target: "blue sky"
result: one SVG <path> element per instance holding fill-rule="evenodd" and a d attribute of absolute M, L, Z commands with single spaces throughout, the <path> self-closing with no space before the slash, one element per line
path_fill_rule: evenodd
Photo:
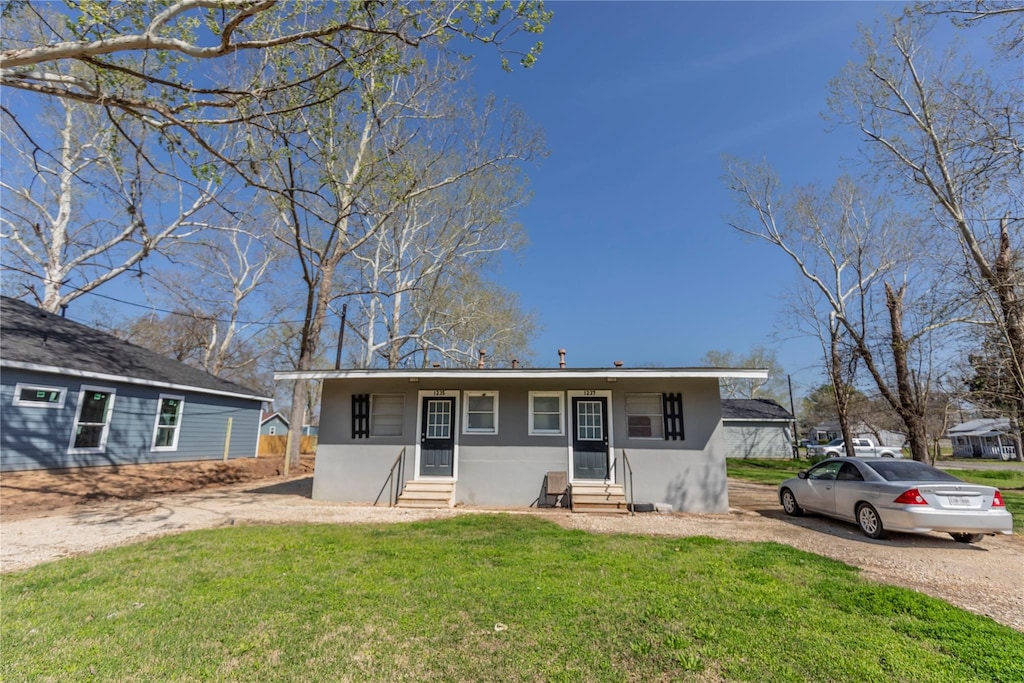
<path fill-rule="evenodd" d="M 557 364 L 557 349 L 566 347 L 571 367 L 606 367 L 621 359 L 626 365 L 697 366 L 710 349 L 745 354 L 757 345 L 775 349 L 799 397 L 823 382 L 818 341 L 795 336 L 786 301 L 799 279 L 791 263 L 767 245 L 739 237 L 725 222 L 737 209 L 722 181 L 722 154 L 748 159 L 767 158 L 787 185 L 813 183 L 828 187 L 857 154 L 858 134 L 847 127 L 832 131 L 823 119 L 829 82 L 855 54 L 859 28 L 903 7 L 895 3 L 662 2 L 658 3 L 552 2 L 555 18 L 542 37 L 545 48 L 535 68 L 502 72 L 492 51 L 483 50 L 477 60 L 474 88 L 515 102 L 545 132 L 551 156 L 529 171 L 533 200 L 518 216 L 530 237 L 529 247 L 494 276 L 535 314 L 543 329 L 534 341 L 536 366 Z M 102 294 L 134 298 L 132 282 L 101 287 Z M 89 322 L 81 306 L 71 316 Z"/>
<path fill-rule="evenodd" d="M 816 340 L 794 337 L 786 320 L 786 297 L 798 280 L 792 265 L 768 246 L 742 238 L 725 224 L 736 205 L 722 183 L 722 154 L 770 161 L 786 184 L 830 184 L 857 152 L 858 138 L 853 130 L 832 128 L 823 118 L 829 82 L 854 55 L 859 23 L 873 23 L 882 11 L 898 12 L 901 5 L 866 3 L 553 3 L 554 20 L 543 36 L 545 48 L 535 68 L 503 74 L 483 56 L 477 67 L 476 86 L 516 102 L 546 133 L 550 157 L 529 172 L 534 199 L 519 215 L 531 238 L 526 252 L 506 266 L 499 280 L 522 297 L 523 306 L 534 311 L 544 329 L 535 341 L 536 365 L 554 365 L 559 347 L 568 349 L 567 361 L 573 367 L 602 367 L 620 359 L 628 365 L 695 366 L 709 349 L 744 354 L 757 344 L 776 350 L 799 395 L 821 383 L 821 352 Z"/>

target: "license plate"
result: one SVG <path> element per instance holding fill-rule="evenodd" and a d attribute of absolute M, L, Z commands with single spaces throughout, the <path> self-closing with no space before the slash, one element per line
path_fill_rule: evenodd
<path fill-rule="evenodd" d="M 955 506 L 966 506 L 970 505 L 970 498 L 966 496 L 948 496 L 948 504 Z"/>

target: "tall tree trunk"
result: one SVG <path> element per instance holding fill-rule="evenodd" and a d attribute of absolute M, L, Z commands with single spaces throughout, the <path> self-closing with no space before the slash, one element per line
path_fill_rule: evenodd
<path fill-rule="evenodd" d="M 915 386 L 908 366 L 907 343 L 904 337 L 902 324 L 903 314 L 903 301 L 906 290 L 906 283 L 895 291 L 889 282 L 885 282 L 886 302 L 890 317 L 891 346 L 897 384 L 898 404 L 894 406 L 908 430 L 908 434 L 913 460 L 928 462 L 927 430 L 925 424 L 923 407 L 925 402 L 921 400 L 920 388 Z"/>
<path fill-rule="evenodd" d="M 842 435 L 844 439 L 844 447 L 848 457 L 855 457 L 855 449 L 849 417 L 849 408 L 850 392 L 843 374 L 843 363 L 840 348 L 839 329 L 838 325 L 833 325 L 831 332 L 830 346 L 831 360 L 829 367 L 834 391 L 838 418 Z"/>

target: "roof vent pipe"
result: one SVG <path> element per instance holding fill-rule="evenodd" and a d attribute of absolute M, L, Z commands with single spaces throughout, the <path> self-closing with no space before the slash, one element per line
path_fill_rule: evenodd
<path fill-rule="evenodd" d="M 559 368 L 563 370 L 566 366 L 565 360 L 566 350 L 564 349 L 558 349 L 559 360 Z"/>
<path fill-rule="evenodd" d="M 518 359 L 512 359 L 511 364 L 512 369 L 516 369 L 519 367 L 519 363 Z"/>
<path fill-rule="evenodd" d="M 616 368 L 620 368 L 623 367 L 623 361 L 619 360 L 617 360 L 613 363 Z"/>
<path fill-rule="evenodd" d="M 478 369 L 483 369 L 485 366 L 485 360 L 486 352 L 484 349 L 480 349 L 479 354 Z"/>
<path fill-rule="evenodd" d="M 435 368 L 440 368 L 442 363 L 434 361 L 436 362 L 432 362 L 432 367 Z"/>

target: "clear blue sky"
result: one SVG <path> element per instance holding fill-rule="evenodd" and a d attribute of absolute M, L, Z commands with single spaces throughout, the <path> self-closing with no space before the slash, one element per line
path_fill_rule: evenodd
<path fill-rule="evenodd" d="M 545 132 L 551 156 L 529 172 L 534 200 L 518 216 L 529 234 L 530 246 L 495 277 L 518 294 L 543 328 L 534 342 L 536 366 L 555 366 L 558 348 L 566 348 L 571 367 L 607 367 L 618 359 L 629 365 L 696 366 L 710 349 L 744 354 L 757 345 L 775 349 L 799 396 L 822 384 L 821 351 L 815 339 L 795 337 L 785 301 L 799 280 L 791 263 L 767 245 L 743 239 L 725 224 L 736 211 L 734 200 L 722 183 L 722 154 L 749 159 L 767 158 L 787 184 L 830 184 L 857 153 L 858 135 L 848 127 L 831 132 L 823 119 L 829 82 L 855 54 L 858 29 L 902 8 L 898 3 L 659 2 L 551 2 L 556 17 L 542 36 L 545 48 L 535 68 L 502 72 L 492 51 L 481 51 L 473 87 L 517 103 Z M 132 284 L 114 283 L 101 292 L 121 296 Z M 87 319 L 81 307 L 71 317 Z"/>
<path fill-rule="evenodd" d="M 554 3 L 555 18 L 543 37 L 545 48 L 536 67 L 506 75 L 484 56 L 477 65 L 476 86 L 516 102 L 546 132 L 550 157 L 530 172 L 533 200 L 520 216 L 532 242 L 522 257 L 506 267 L 499 281 L 521 295 L 524 306 L 536 313 L 544 329 L 535 342 L 536 365 L 554 365 L 559 347 L 567 348 L 571 367 L 601 367 L 620 359 L 628 365 L 696 366 L 708 350 L 746 352 L 759 344 L 776 350 L 799 395 L 822 382 L 820 348 L 814 340 L 794 338 L 785 317 L 785 298 L 798 280 L 792 265 L 768 246 L 742 238 L 725 224 L 736 205 L 722 183 L 722 154 L 770 161 L 786 183 L 830 185 L 857 148 L 857 135 L 847 128 L 831 132 L 823 119 L 829 82 L 854 55 L 859 23 L 873 23 L 883 11 L 898 12 L 901 5 L 866 3 Z"/>

